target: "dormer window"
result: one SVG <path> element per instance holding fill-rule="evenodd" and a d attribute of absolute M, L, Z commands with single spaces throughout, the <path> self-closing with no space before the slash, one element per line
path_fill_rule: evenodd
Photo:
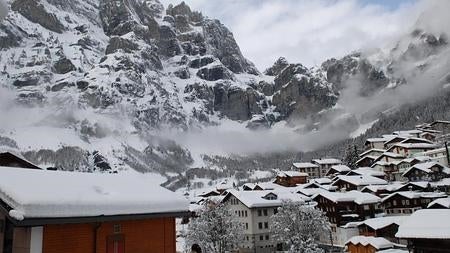
<path fill-rule="evenodd" d="M 262 198 L 269 200 L 275 200 L 277 199 L 277 195 L 273 193 L 270 193 L 266 195 Z"/>

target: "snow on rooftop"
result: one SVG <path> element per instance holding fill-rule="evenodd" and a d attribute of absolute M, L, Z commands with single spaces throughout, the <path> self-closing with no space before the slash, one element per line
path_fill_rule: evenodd
<path fill-rule="evenodd" d="M 433 206 L 438 205 L 445 208 L 450 208 L 450 197 L 446 197 L 448 198 L 439 198 L 431 202 L 428 206 L 428 208 L 432 207 Z"/>
<path fill-rule="evenodd" d="M 331 166 L 331 169 L 333 169 L 339 172 L 347 172 L 351 170 L 347 165 L 335 165 Z"/>
<path fill-rule="evenodd" d="M 306 173 L 304 173 L 296 171 L 281 171 L 276 175 L 279 177 L 306 177 L 309 175 Z"/>
<path fill-rule="evenodd" d="M 314 182 L 320 185 L 329 184 L 333 183 L 332 182 L 332 180 L 328 178 L 315 178 L 310 181 L 313 182 Z"/>
<path fill-rule="evenodd" d="M 385 173 L 381 171 L 379 171 L 373 168 L 367 167 L 361 167 L 354 170 L 352 170 L 348 173 L 355 173 L 359 175 L 367 176 L 380 177 L 385 176 Z"/>
<path fill-rule="evenodd" d="M 449 174 L 450 173 L 450 169 L 437 162 L 432 161 L 428 162 L 425 162 L 416 164 L 412 166 L 402 174 L 404 175 L 408 174 L 411 170 L 417 169 L 422 171 L 428 174 L 432 172 L 431 169 L 433 167 L 442 167 L 444 172 L 445 173 Z"/>
<path fill-rule="evenodd" d="M 395 192 L 383 198 L 382 201 L 383 202 L 387 200 L 396 195 L 400 195 L 404 197 L 409 199 L 428 198 L 443 198 L 447 196 L 445 193 L 441 192 L 427 192 L 407 191 L 398 191 L 400 192 Z"/>
<path fill-rule="evenodd" d="M 274 190 L 252 191 L 243 191 L 231 190 L 227 193 L 234 196 L 246 206 L 249 208 L 266 207 L 274 207 L 281 206 L 284 201 L 290 200 L 295 202 L 299 202 L 303 203 L 310 200 L 310 198 L 300 194 L 286 190 Z M 277 198 L 273 199 L 264 198 L 271 194 L 275 194 Z"/>
<path fill-rule="evenodd" d="M 387 181 L 373 176 L 367 175 L 356 175 L 348 176 L 340 175 L 336 177 L 338 178 L 336 179 L 341 180 L 354 185 L 357 186 L 377 185 L 387 185 L 388 183 Z M 334 185 L 337 182 L 335 181 Z"/>
<path fill-rule="evenodd" d="M 346 244 L 350 244 L 350 243 L 355 245 L 360 244 L 364 246 L 370 245 L 377 249 L 384 249 L 391 248 L 395 245 L 393 243 L 382 237 L 362 236 L 354 236 L 347 241 Z"/>
<path fill-rule="evenodd" d="M 342 162 L 341 160 L 333 158 L 325 158 L 321 159 L 314 159 L 313 162 L 317 164 L 323 165 L 330 164 L 341 164 Z"/>
<path fill-rule="evenodd" d="M 306 162 L 300 162 L 298 163 L 293 163 L 293 166 L 300 169 L 301 168 L 318 168 L 318 165 L 312 163 Z"/>
<path fill-rule="evenodd" d="M 375 253 L 409 253 L 409 251 L 405 249 L 388 249 L 384 250 L 378 251 Z"/>
<path fill-rule="evenodd" d="M 367 204 L 376 203 L 380 202 L 380 198 L 376 196 L 369 193 L 361 193 L 363 192 L 352 190 L 354 191 L 344 192 L 335 192 L 321 191 L 321 192 L 317 194 L 320 195 L 336 203 L 339 202 L 354 202 L 358 204 Z"/>
<path fill-rule="evenodd" d="M 146 214 L 157 213 L 183 212 L 188 210 L 188 202 L 185 198 L 158 185 L 148 176 L 135 173 L 107 174 L 97 174 L 53 171 L 35 170 L 29 170 L 17 168 L 0 167 L 0 198 L 14 210 L 10 214 L 19 214 L 26 218 L 52 218 L 75 217 L 86 217 L 108 215 Z"/>
<path fill-rule="evenodd" d="M 386 217 L 380 217 L 368 219 L 360 223 L 360 224 L 364 224 L 370 227 L 375 230 L 378 230 L 384 228 L 393 224 L 400 225 L 401 225 L 405 217 L 406 216 L 388 216 Z"/>
<path fill-rule="evenodd" d="M 402 238 L 414 238 L 437 239 L 450 239 L 450 218 L 450 209 L 423 209 L 415 212 L 410 216 L 406 218 L 400 226 L 398 231 L 395 237 Z"/>

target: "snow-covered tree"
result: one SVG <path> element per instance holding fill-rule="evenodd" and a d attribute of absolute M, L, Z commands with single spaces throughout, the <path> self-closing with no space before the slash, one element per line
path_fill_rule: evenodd
<path fill-rule="evenodd" d="M 357 162 L 359 159 L 359 151 L 357 146 L 353 143 L 353 144 L 348 145 L 346 150 L 345 152 L 344 159 L 343 159 L 345 164 L 352 169 L 358 168 L 357 167 Z"/>
<path fill-rule="evenodd" d="M 198 217 L 191 220 L 188 227 L 188 232 L 186 238 L 186 246 L 188 250 L 192 245 L 197 244 L 201 247 L 204 252 L 217 253 L 222 253 L 236 249 L 237 249 L 238 245 L 243 239 L 243 226 L 238 220 L 235 214 L 230 211 L 227 207 L 221 204 L 210 203 L 202 210 L 200 212 Z"/>
<path fill-rule="evenodd" d="M 288 252 L 297 253 L 320 253 L 324 251 L 318 247 L 318 238 L 325 233 L 327 236 L 330 232 L 330 225 L 322 211 L 298 202 L 285 201 L 282 206 L 278 208 L 278 213 L 271 217 L 271 231 L 275 242 L 282 243 Z"/>

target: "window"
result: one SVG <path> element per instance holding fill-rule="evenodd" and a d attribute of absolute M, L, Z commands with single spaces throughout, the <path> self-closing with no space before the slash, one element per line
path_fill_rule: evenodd
<path fill-rule="evenodd" d="M 369 210 L 371 208 L 369 207 L 371 206 L 367 205 L 362 206 L 364 207 L 364 210 Z"/>
<path fill-rule="evenodd" d="M 260 235 L 260 241 L 263 241 L 264 240 L 264 236 L 262 235 Z"/>
<path fill-rule="evenodd" d="M 278 209 L 276 208 L 273 210 L 274 214 L 277 214 L 278 213 Z"/>
<path fill-rule="evenodd" d="M 267 240 L 269 240 L 269 235 L 266 235 L 265 238 Z"/>
<path fill-rule="evenodd" d="M 245 210 L 245 217 L 249 216 L 248 215 L 247 210 Z"/>
<path fill-rule="evenodd" d="M 264 228 L 267 229 L 268 229 L 268 222 L 264 222 Z"/>
<path fill-rule="evenodd" d="M 248 223 L 245 223 L 246 230 L 250 229 L 249 228 L 249 227 Z"/>
<path fill-rule="evenodd" d="M 124 253 L 124 236 L 122 235 L 112 235 L 114 236 L 109 236 L 107 239 L 107 253 Z"/>
<path fill-rule="evenodd" d="M 114 224 L 113 230 L 114 234 L 118 234 L 122 232 L 121 225 L 119 224 Z"/>
<path fill-rule="evenodd" d="M 396 200 L 393 200 L 393 206 L 397 206 L 397 204 Z"/>
<path fill-rule="evenodd" d="M 258 228 L 261 229 L 263 229 L 263 223 L 261 222 L 258 223 Z"/>
<path fill-rule="evenodd" d="M 263 210 L 264 216 L 268 216 L 268 210 L 266 209 Z"/>
<path fill-rule="evenodd" d="M 258 216 L 262 216 L 262 210 L 258 210 Z"/>

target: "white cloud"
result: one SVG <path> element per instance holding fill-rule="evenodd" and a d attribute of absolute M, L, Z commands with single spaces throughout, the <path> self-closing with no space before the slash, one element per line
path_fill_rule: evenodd
<path fill-rule="evenodd" d="M 375 47 L 408 30 L 418 17 L 420 12 L 419 3 L 413 4 L 404 4 L 396 8 L 374 4 L 364 4 L 356 0 L 341 1 L 327 0 L 310 1 L 298 0 L 188 0 L 184 1 L 195 10 L 199 10 L 211 17 L 219 19 L 232 30 L 245 56 L 254 62 L 260 69 L 264 69 L 271 65 L 278 57 L 283 56 L 294 62 L 299 62 L 309 66 L 317 65 L 328 58 L 342 56 L 354 50 L 367 47 Z M 163 4 L 178 3 L 181 0 L 162 0 Z"/>

